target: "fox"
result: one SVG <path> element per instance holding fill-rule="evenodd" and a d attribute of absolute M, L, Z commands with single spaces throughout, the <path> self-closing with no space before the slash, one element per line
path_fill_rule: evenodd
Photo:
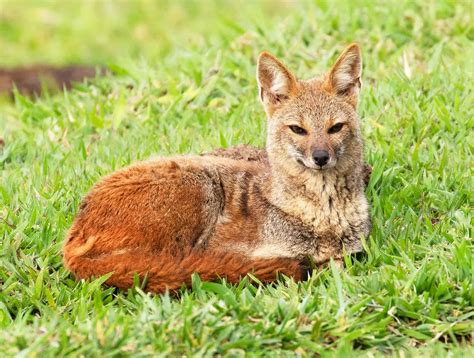
<path fill-rule="evenodd" d="M 359 46 L 353 43 L 344 50 L 327 73 L 305 80 L 297 78 L 279 59 L 267 52 L 261 52 L 257 61 L 258 96 L 266 114 L 267 136 L 265 149 L 246 148 L 222 149 L 202 155 L 186 155 L 154 158 L 133 164 L 104 178 L 84 197 L 63 245 L 64 266 L 78 279 L 90 279 L 108 275 L 105 284 L 124 290 L 132 288 L 138 276 L 145 291 L 159 294 L 191 286 L 193 274 L 198 274 L 203 281 L 225 280 L 230 283 L 236 283 L 249 274 L 262 283 L 273 283 L 282 275 L 297 281 L 307 280 L 314 267 L 325 265 L 331 260 L 341 264 L 345 255 L 363 251 L 362 239 L 369 235 L 371 228 L 368 203 L 365 193 L 366 169 L 363 157 L 363 142 L 357 108 L 361 86 L 362 58 Z"/>

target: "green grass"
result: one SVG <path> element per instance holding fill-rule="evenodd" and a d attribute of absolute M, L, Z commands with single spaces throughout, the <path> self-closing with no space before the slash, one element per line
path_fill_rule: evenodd
<path fill-rule="evenodd" d="M 37 100 L 17 96 L 13 103 L 3 99 L 0 104 L 0 135 L 6 142 L 0 153 L 0 348 L 3 356 L 73 356 L 230 355 L 323 355 L 468 356 L 473 354 L 474 308 L 473 202 L 474 56 L 473 6 L 469 1 L 425 1 L 280 3 L 266 2 L 124 2 L 98 1 L 83 5 L 79 2 L 48 3 L 0 1 L 0 64 L 10 65 L 44 61 L 55 63 L 83 62 L 111 65 L 120 75 L 99 79 L 78 86 L 71 92 L 44 96 Z M 316 272 L 309 282 L 297 284 L 288 279 L 274 286 L 252 286 L 247 278 L 236 286 L 195 281 L 193 290 L 185 291 L 178 297 L 145 295 L 138 288 L 124 293 L 100 286 L 102 281 L 76 282 L 61 264 L 61 244 L 82 197 L 102 175 L 152 155 L 199 152 L 240 143 L 264 145 L 265 115 L 257 100 L 254 59 L 262 49 L 278 54 L 300 77 L 310 77 L 326 70 L 340 50 L 351 41 L 360 42 L 364 58 L 364 87 L 360 108 L 368 160 L 375 169 L 367 192 L 372 203 L 373 231 L 366 243 L 367 257 L 359 260 L 347 258 L 345 272 L 332 269 Z"/>

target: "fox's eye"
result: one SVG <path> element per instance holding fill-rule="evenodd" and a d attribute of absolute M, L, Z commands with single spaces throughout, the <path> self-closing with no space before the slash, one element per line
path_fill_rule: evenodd
<path fill-rule="evenodd" d="M 342 123 L 338 123 L 334 125 L 330 128 L 329 128 L 328 132 L 329 134 L 333 134 L 338 132 L 342 129 L 344 124 Z"/>
<path fill-rule="evenodd" d="M 294 125 L 290 125 L 289 127 L 295 134 L 302 135 L 306 135 L 307 133 L 308 132 L 304 129 L 298 126 Z"/>

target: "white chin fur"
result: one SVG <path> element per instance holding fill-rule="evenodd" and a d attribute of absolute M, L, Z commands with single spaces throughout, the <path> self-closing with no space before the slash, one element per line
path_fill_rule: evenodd
<path fill-rule="evenodd" d="M 335 167 L 337 160 L 336 160 L 332 158 L 330 160 L 327 164 L 322 167 L 321 167 L 317 165 L 311 161 L 305 160 L 298 158 L 297 161 L 300 165 L 302 164 L 307 168 L 313 170 L 326 170 Z"/>

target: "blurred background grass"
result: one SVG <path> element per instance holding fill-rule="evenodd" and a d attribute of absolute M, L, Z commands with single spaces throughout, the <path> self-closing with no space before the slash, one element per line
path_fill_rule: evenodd
<path fill-rule="evenodd" d="M 378 51 L 380 59 L 391 51 L 399 51 L 406 45 L 425 48 L 463 36 L 472 41 L 474 34 L 472 19 L 473 4 L 470 0 L 454 1 L 364 1 L 360 0 L 334 3 L 328 0 L 306 1 L 241 1 L 220 0 L 200 1 L 185 0 L 181 1 L 162 0 L 158 1 L 137 0 L 133 1 L 116 0 L 76 0 L 60 2 L 40 0 L 1 0 L 0 5 L 0 45 L 4 55 L 0 59 L 2 65 L 30 64 L 36 62 L 60 64 L 73 63 L 99 63 L 104 64 L 125 59 L 159 61 L 176 51 L 188 49 L 199 49 L 204 52 L 210 47 L 230 45 L 237 37 L 251 32 L 267 36 L 263 41 L 270 47 L 296 54 L 300 51 L 313 51 L 314 57 L 321 48 L 328 52 L 326 44 L 336 40 L 346 43 L 356 40 L 363 46 L 370 45 L 371 51 Z M 302 36 L 302 40 L 285 42 L 289 22 Z"/>
<path fill-rule="evenodd" d="M 73 91 L 42 95 L 39 99 L 18 96 L 0 103 L 0 177 L 0 352 L 60 356 L 70 353 L 93 355 L 133 352 L 179 354 L 241 354 L 246 352 L 308 355 L 330 349 L 344 356 L 366 348 L 370 354 L 424 346 L 423 354 L 435 356 L 472 343 L 474 305 L 472 188 L 474 40 L 472 1 L 201 1 L 0 1 L 0 67 L 47 63 L 62 65 L 73 63 L 110 66 L 116 74 L 76 85 Z M 148 298 L 134 292 L 120 293 L 99 287 L 99 282 L 76 283 L 61 265 L 61 243 L 78 207 L 80 199 L 100 177 L 134 161 L 158 154 L 192 153 L 240 143 L 265 144 L 265 117 L 257 98 L 254 63 L 259 52 L 266 49 L 282 58 L 300 77 L 307 78 L 325 71 L 344 47 L 355 40 L 362 46 L 364 62 L 363 87 L 360 109 L 368 160 L 375 170 L 368 189 L 374 225 L 368 244 L 367 258 L 349 264 L 346 272 L 319 272 L 312 281 L 298 285 L 287 283 L 257 289 L 249 285 L 221 289 L 222 295 L 199 286 L 176 301 L 166 297 Z"/>
<path fill-rule="evenodd" d="M 204 50 L 209 46 L 225 43 L 230 34 L 243 33 L 246 25 L 279 18 L 287 11 L 295 8 L 295 3 L 278 0 L 256 2 L 250 1 L 196 1 L 186 0 L 180 1 L 162 0 L 158 1 L 130 0 L 87 0 L 83 1 L 75 0 L 59 2 L 49 1 L 27 0 L 12 1 L 2 0 L 0 4 L 0 45 L 6 55 L 0 58 L 0 63 L 4 65 L 28 64 L 35 62 L 59 64 L 74 63 L 98 63 L 105 64 L 112 61 L 145 58 L 151 61 L 157 61 L 179 48 L 200 48 Z"/>

